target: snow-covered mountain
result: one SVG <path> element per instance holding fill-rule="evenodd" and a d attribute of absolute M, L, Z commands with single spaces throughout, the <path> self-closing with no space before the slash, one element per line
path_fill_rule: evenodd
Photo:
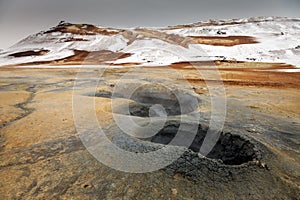
<path fill-rule="evenodd" d="M 216 60 L 231 60 L 255 62 L 263 62 L 284 63 L 293 65 L 300 69 L 300 19 L 272 17 L 259 17 L 255 18 L 230 20 L 213 20 L 186 25 L 182 25 L 164 28 L 127 28 L 123 29 L 107 28 L 86 24 L 74 24 L 63 22 L 47 31 L 41 32 L 30 36 L 11 47 L 0 52 L 0 66 L 14 66 L 21 65 L 31 67 L 43 65 L 52 66 L 72 66 L 84 64 L 93 65 L 108 65 L 163 66 L 181 62 Z"/>

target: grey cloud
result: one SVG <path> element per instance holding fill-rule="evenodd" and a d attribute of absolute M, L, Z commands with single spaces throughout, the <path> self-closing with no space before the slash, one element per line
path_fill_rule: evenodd
<path fill-rule="evenodd" d="M 296 0 L 204 0 L 128 0 L 50 0 L 0 0 L 0 26 L 2 31 L 0 33 L 0 48 L 5 48 L 11 45 L 30 34 L 46 29 L 57 24 L 60 20 L 64 20 L 74 22 L 83 22 L 108 26 L 126 27 L 141 26 L 163 26 L 196 22 L 201 20 L 214 19 L 222 19 L 246 17 L 257 16 L 282 16 L 299 17 L 299 13 L 300 1 Z"/>

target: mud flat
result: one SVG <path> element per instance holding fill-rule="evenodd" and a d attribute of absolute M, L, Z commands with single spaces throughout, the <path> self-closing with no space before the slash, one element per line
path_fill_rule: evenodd
<path fill-rule="evenodd" d="M 219 84 L 217 80 L 204 80 L 197 71 L 208 72 L 212 69 L 206 65 L 177 64 L 165 67 L 137 68 L 127 67 L 107 70 L 102 74 L 101 69 L 92 69 L 88 68 L 83 70 L 87 78 L 78 79 L 77 74 L 83 71 L 79 69 L 13 68 L 0 68 L 0 100 L 1 104 L 0 125 L 0 199 L 297 199 L 300 195 L 300 156 L 299 151 L 300 109 L 299 104 L 300 72 L 293 73 L 277 71 L 288 66 L 275 66 L 265 63 L 242 63 L 218 62 L 217 66 L 224 83 L 227 102 L 227 114 L 224 128 L 212 151 L 206 156 L 199 156 L 198 152 L 208 129 L 211 110 L 209 90 L 206 83 Z M 72 105 L 73 89 L 75 82 L 84 90 L 77 90 L 83 99 L 93 99 L 95 103 L 95 112 L 100 125 L 114 144 L 127 151 L 139 153 L 153 151 L 162 148 L 176 137 L 179 127 L 183 127 L 184 139 L 192 133 L 190 127 L 197 126 L 197 131 L 193 143 L 187 148 L 182 139 L 172 143 L 172 150 L 185 152 L 176 161 L 161 170 L 139 174 L 121 172 L 108 167 L 96 160 L 87 150 L 78 136 L 74 122 Z M 163 127 L 152 137 L 141 139 L 125 134 L 115 122 L 113 112 L 122 118 L 133 117 L 139 124 L 147 124 L 150 115 L 160 122 L 162 115 L 167 117 Z M 129 99 L 121 93 L 114 93 L 116 85 L 126 75 L 128 85 L 142 85 Z M 91 77 L 100 78 L 95 92 L 89 93 L 93 87 Z M 161 85 L 177 89 L 172 92 L 164 87 L 150 85 L 155 81 Z M 185 107 L 179 110 L 176 96 L 184 102 Z M 129 112 L 124 108 L 125 103 L 129 103 Z M 160 104 L 165 108 L 163 112 L 156 104 Z M 194 120 L 194 115 L 200 115 L 200 120 Z M 117 103 L 112 109 L 113 101 Z"/>

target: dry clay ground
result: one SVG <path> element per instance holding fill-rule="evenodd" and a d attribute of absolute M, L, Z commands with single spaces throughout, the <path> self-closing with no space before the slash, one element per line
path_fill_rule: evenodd
<path fill-rule="evenodd" d="M 102 164 L 89 154 L 76 134 L 72 111 L 72 92 L 78 69 L 50 69 L 0 68 L 0 75 L 0 194 L 0 199 L 297 199 L 300 195 L 300 161 L 299 146 L 300 108 L 299 103 L 300 73 L 277 72 L 276 69 L 285 67 L 262 63 L 217 63 L 226 88 L 227 108 L 226 129 L 251 138 L 257 146 L 261 155 L 260 159 L 247 162 L 240 165 L 225 165 L 217 164 L 205 171 L 199 171 L 196 179 L 185 173 L 169 173 L 165 169 L 149 173 L 139 174 L 134 174 L 117 171 Z M 104 72 L 98 85 L 98 91 L 104 94 L 113 90 L 116 83 L 127 72 L 131 73 L 130 81 L 137 83 L 141 80 L 168 79 L 169 84 L 175 83 L 179 88 L 182 81 L 188 80 L 195 92 L 200 96 L 201 102 L 199 108 L 203 118 L 209 116 L 210 106 L 210 98 L 207 86 L 197 71 L 186 64 L 182 63 L 166 68 L 138 68 L 131 72 L 132 68 L 109 69 Z M 95 98 L 95 109 L 99 120 L 104 129 L 109 129 L 114 123 L 111 112 L 111 99 L 100 95 Z M 85 73 L 98 78 L 99 73 L 97 69 L 84 69 Z M 209 66 L 193 64 L 204 73 L 209 71 Z M 88 79 L 79 82 L 87 87 L 91 87 Z M 213 85 L 218 83 L 213 79 L 209 80 Z M 257 72 L 256 68 L 264 69 Z M 223 176 L 223 171 L 229 172 Z"/>

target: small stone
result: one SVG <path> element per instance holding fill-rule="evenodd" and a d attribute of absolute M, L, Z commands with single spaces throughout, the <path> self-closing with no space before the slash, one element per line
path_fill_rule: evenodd
<path fill-rule="evenodd" d="M 219 30 L 218 32 L 217 30 L 217 34 L 220 35 L 225 35 L 227 33 L 224 31 Z"/>
<path fill-rule="evenodd" d="M 217 65 L 221 65 L 222 64 L 221 61 L 217 60 L 218 61 L 215 61 L 216 66 Z"/>
<path fill-rule="evenodd" d="M 83 184 L 82 187 L 82 188 L 87 189 L 91 188 L 92 186 L 90 184 L 86 183 L 87 184 Z"/>
<path fill-rule="evenodd" d="M 178 193 L 177 189 L 173 188 L 172 191 L 172 193 L 175 197 Z"/>

